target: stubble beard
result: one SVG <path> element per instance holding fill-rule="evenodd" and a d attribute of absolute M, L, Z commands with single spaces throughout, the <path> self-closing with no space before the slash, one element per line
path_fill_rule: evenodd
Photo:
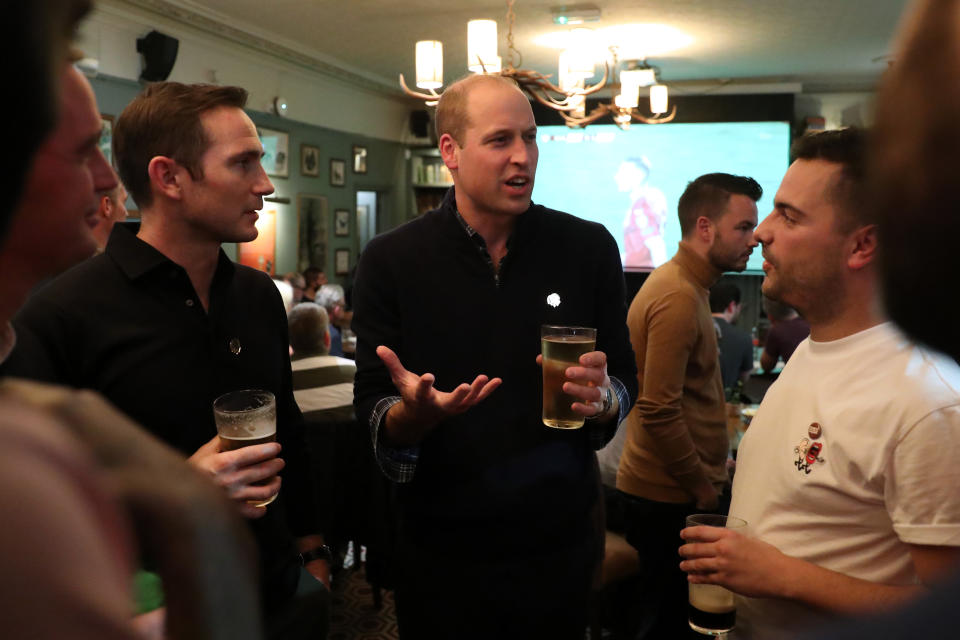
<path fill-rule="evenodd" d="M 775 278 L 767 274 L 761 286 L 763 295 L 775 301 L 793 308 L 810 324 L 826 323 L 841 313 L 846 295 L 845 288 L 841 274 L 825 269 L 802 277 L 786 274 L 774 267 Z"/>
<path fill-rule="evenodd" d="M 716 268 L 722 272 L 741 272 L 745 270 L 747 261 L 742 258 L 742 252 L 738 252 L 735 256 L 721 249 L 723 246 L 718 237 L 708 251 L 707 257 L 709 262 Z"/>

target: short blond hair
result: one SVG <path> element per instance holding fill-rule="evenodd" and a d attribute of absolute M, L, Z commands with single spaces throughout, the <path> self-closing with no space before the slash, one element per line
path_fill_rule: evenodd
<path fill-rule="evenodd" d="M 462 148 L 464 139 L 464 132 L 470 125 L 467 107 L 469 95 L 475 86 L 496 84 L 509 87 L 521 91 L 515 80 L 498 75 L 471 74 L 460 79 L 446 89 L 442 94 L 438 103 L 435 120 L 438 139 L 448 133 Z"/>

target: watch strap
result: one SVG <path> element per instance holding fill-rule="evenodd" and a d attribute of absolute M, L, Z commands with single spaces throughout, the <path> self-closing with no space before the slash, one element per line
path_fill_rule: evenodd
<path fill-rule="evenodd" d="M 325 560 L 329 563 L 332 559 L 332 553 L 330 547 L 326 545 L 321 545 L 312 549 L 299 554 L 301 565 L 305 566 L 314 560 L 321 559 Z"/>

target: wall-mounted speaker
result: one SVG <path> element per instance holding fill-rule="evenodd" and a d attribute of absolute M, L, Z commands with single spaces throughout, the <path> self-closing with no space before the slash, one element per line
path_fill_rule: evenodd
<path fill-rule="evenodd" d="M 150 82 L 166 80 L 171 72 L 177 57 L 179 43 L 177 39 L 166 35 L 154 30 L 150 32 L 145 36 L 137 39 L 137 51 L 143 56 L 144 66 L 140 76 L 141 80 Z"/>
<path fill-rule="evenodd" d="M 415 110 L 410 113 L 410 130 L 411 134 L 419 138 L 425 138 L 429 137 L 430 119 L 430 115 L 428 111 L 424 109 L 422 110 Z"/>

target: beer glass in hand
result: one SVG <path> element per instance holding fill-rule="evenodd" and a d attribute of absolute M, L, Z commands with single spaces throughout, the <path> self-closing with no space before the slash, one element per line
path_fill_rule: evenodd
<path fill-rule="evenodd" d="M 242 390 L 227 393 L 216 398 L 213 404 L 215 420 L 220 442 L 220 450 L 224 452 L 238 449 L 243 447 L 268 443 L 276 441 L 276 407 L 274 395 L 270 391 L 260 390 Z M 250 500 L 249 503 L 258 507 L 268 505 L 276 499 L 277 493 L 265 500 Z M 262 485 L 270 483 L 268 479 L 254 484 Z"/>
<path fill-rule="evenodd" d="M 573 429 L 582 427 L 584 423 L 584 416 L 574 411 L 570 406 L 575 402 L 582 402 L 579 399 L 563 392 L 562 387 L 567 378 L 565 372 L 570 366 L 578 366 L 580 356 L 595 350 L 596 329 L 592 328 L 543 325 L 541 329 L 543 382 L 543 410 L 542 417 L 544 424 L 550 427 L 565 429 Z"/>
<path fill-rule="evenodd" d="M 695 631 L 704 635 L 723 636 L 734 628 L 736 617 L 734 594 L 725 588 L 717 585 L 705 584 L 689 584 L 689 619 L 689 626 Z M 696 514 L 686 517 L 686 526 L 709 526 L 733 528 L 743 528 L 747 524 L 743 519 L 713 514 Z"/>

